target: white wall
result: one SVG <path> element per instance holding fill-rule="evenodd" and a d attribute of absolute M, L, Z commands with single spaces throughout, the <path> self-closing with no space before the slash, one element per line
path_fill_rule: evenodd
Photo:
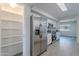
<path fill-rule="evenodd" d="M 76 21 L 70 21 L 66 22 L 61 22 L 61 25 L 69 24 L 70 25 L 70 29 L 69 27 L 70 31 L 60 31 L 61 35 L 68 36 L 76 37 Z"/>
<path fill-rule="evenodd" d="M 63 18 L 60 19 L 70 19 L 74 18 L 77 23 L 76 24 L 76 32 L 77 42 L 79 45 L 79 15 L 75 15 L 77 16 L 71 16 Z"/>
<path fill-rule="evenodd" d="M 76 17 L 77 25 L 77 31 L 76 29 L 77 35 L 77 43 L 79 43 L 79 17 Z"/>
<path fill-rule="evenodd" d="M 71 16 L 63 18 L 61 18 L 61 20 L 66 19 L 75 19 L 76 23 L 77 21 L 76 26 L 76 35 L 77 39 L 76 37 L 78 45 L 79 43 L 79 15 L 75 16 Z"/>
<path fill-rule="evenodd" d="M 28 5 L 24 5 L 24 15 L 23 28 L 23 37 L 24 35 L 23 40 L 23 56 L 30 56 L 30 21 L 31 11 L 31 7 Z"/>

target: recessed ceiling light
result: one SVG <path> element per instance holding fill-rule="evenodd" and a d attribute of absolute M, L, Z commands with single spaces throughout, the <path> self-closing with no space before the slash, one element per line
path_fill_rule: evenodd
<path fill-rule="evenodd" d="M 67 11 L 67 8 L 65 4 L 63 3 L 56 3 L 62 11 Z"/>

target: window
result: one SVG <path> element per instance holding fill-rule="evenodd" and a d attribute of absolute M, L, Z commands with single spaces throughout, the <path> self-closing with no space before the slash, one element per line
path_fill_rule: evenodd
<path fill-rule="evenodd" d="M 61 24 L 60 27 L 60 31 L 70 31 L 70 24 Z"/>

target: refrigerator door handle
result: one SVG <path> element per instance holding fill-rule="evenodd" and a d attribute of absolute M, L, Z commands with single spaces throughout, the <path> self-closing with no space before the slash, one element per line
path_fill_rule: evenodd
<path fill-rule="evenodd" d="M 40 34 L 39 37 L 42 38 L 42 34 Z"/>

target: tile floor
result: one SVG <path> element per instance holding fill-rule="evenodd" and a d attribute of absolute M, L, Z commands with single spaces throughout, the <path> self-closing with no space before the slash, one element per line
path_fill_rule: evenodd
<path fill-rule="evenodd" d="M 49 46 L 46 52 L 41 55 L 42 56 L 79 56 L 79 44 L 76 43 L 76 38 L 68 37 L 61 37 L 60 40 Z"/>

